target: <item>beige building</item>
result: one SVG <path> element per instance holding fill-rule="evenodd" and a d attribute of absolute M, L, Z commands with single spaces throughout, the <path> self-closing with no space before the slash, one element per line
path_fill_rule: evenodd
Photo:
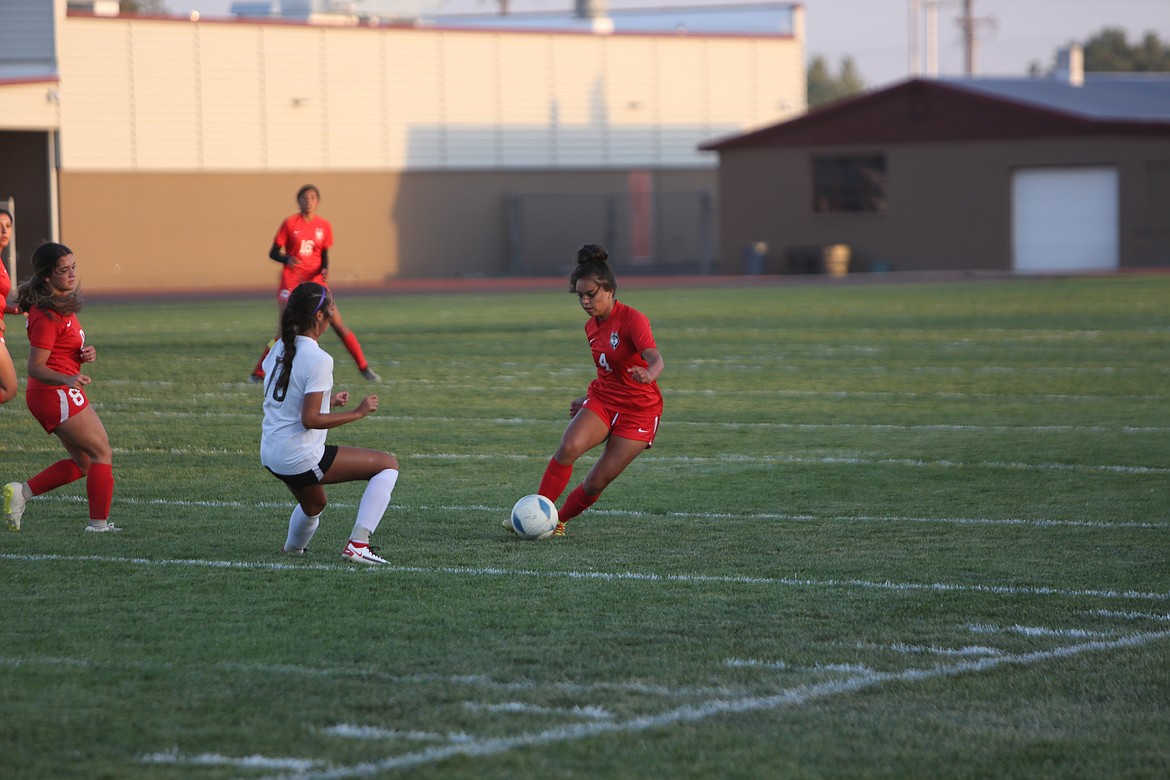
<path fill-rule="evenodd" d="M 805 110 L 803 7 L 790 7 L 791 32 L 759 35 L 608 33 L 311 23 L 269 20 L 110 17 L 58 0 L 7 0 L 0 8 L 0 198 L 15 197 L 19 276 L 40 238 L 59 238 L 83 258 L 87 289 L 182 289 L 264 287 L 275 282 L 277 268 L 265 257 L 279 221 L 295 210 L 294 194 L 301 183 L 314 182 L 322 192 L 320 213 L 335 226 L 334 283 L 477 274 L 560 273 L 582 242 L 609 243 L 616 261 L 650 268 L 711 266 L 714 252 L 716 154 L 698 148 L 704 140 L 771 124 Z"/>

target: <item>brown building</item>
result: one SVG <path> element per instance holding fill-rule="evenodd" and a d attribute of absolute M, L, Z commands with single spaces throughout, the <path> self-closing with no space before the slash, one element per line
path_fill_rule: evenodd
<path fill-rule="evenodd" d="M 1073 74 L 1062 79 L 914 80 L 828 106 L 763 129 L 710 142 L 701 148 L 719 152 L 719 270 L 725 273 L 749 272 L 790 273 L 823 271 L 826 246 L 848 246 L 851 271 L 964 269 L 1039 272 L 1170 266 L 1170 78 L 1165 74 Z"/>

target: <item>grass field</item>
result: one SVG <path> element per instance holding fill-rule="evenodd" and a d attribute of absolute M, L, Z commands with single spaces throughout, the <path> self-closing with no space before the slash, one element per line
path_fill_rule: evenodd
<path fill-rule="evenodd" d="M 619 297 L 650 315 L 664 359 L 665 416 L 658 440 L 558 542 L 519 542 L 499 527 L 514 499 L 533 490 L 591 370 L 576 301 L 564 292 L 339 298 L 382 380 L 378 415 L 331 432 L 331 442 L 393 450 L 403 473 L 376 539 L 392 566 L 357 570 L 340 559 L 362 485 L 337 486 L 306 560 L 280 556 L 291 497 L 258 464 L 260 388 L 243 382 L 273 324 L 271 300 L 90 304 L 80 317 L 98 351 L 90 392 L 115 445 L 117 535 L 86 535 L 83 482 L 31 501 L 20 534 L 0 532 L 0 778 L 346 778 L 353 777 L 600 778 L 1166 778 L 1170 772 L 1170 278 L 1164 275 L 906 285 L 627 290 Z M 25 479 L 60 456 L 19 401 L 0 407 L 0 481 Z M 368 389 L 331 333 L 321 341 L 337 357 L 337 389 Z M 22 375 L 27 343 L 10 319 L 9 345 Z M 578 462 L 574 486 L 593 459 Z"/>

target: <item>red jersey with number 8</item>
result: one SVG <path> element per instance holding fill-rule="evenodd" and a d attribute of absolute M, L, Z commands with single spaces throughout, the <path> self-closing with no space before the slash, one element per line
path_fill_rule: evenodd
<path fill-rule="evenodd" d="M 588 386 L 588 395 L 595 398 L 608 408 L 620 411 L 660 416 L 662 411 L 662 396 L 657 383 L 640 384 L 631 377 L 627 369 L 638 366 L 645 368 L 649 365 L 641 353 L 648 348 L 657 349 L 648 317 L 615 299 L 609 318 L 602 321 L 590 316 L 585 324 L 585 331 L 598 372 L 597 378 Z"/>
<path fill-rule="evenodd" d="M 75 314 L 62 315 L 33 306 L 28 314 L 27 329 L 30 345 L 35 348 L 48 350 L 50 354 L 45 364 L 48 369 L 70 376 L 74 376 L 80 373 L 80 351 L 84 344 L 84 333 Z M 34 389 L 58 387 L 62 385 L 48 385 L 29 375 L 28 380 L 28 389 Z"/>

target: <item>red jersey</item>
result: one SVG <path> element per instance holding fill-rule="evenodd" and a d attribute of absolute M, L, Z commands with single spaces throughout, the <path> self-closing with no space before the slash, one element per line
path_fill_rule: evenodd
<path fill-rule="evenodd" d="M 75 314 L 62 315 L 34 306 L 28 314 L 27 330 L 30 346 L 50 351 L 45 367 L 66 375 L 73 376 L 81 373 L 80 351 L 84 344 L 84 333 Z M 48 385 L 29 375 L 28 389 L 59 387 L 63 385 Z"/>
<path fill-rule="evenodd" d="M 297 258 L 297 266 L 284 266 L 282 273 L 282 288 L 291 290 L 301 283 L 309 281 L 324 282 L 321 277 L 322 261 L 322 251 L 331 247 L 333 243 L 331 224 L 322 217 L 316 216 L 307 221 L 299 212 L 285 219 L 281 224 L 274 238 L 274 242 L 287 254 Z"/>
<path fill-rule="evenodd" d="M 8 303 L 7 298 L 11 290 L 11 279 L 2 260 L 0 260 L 0 320 L 2 320 L 8 308 Z"/>
<path fill-rule="evenodd" d="M 618 411 L 631 412 L 660 416 L 662 411 L 662 397 L 657 383 L 638 384 L 626 370 L 634 366 L 649 367 L 642 355 L 647 348 L 657 348 L 648 318 L 640 312 L 616 300 L 608 318 L 602 321 L 590 316 L 585 325 L 585 331 L 599 375 L 588 387 L 588 396 L 597 398 L 604 406 Z"/>

